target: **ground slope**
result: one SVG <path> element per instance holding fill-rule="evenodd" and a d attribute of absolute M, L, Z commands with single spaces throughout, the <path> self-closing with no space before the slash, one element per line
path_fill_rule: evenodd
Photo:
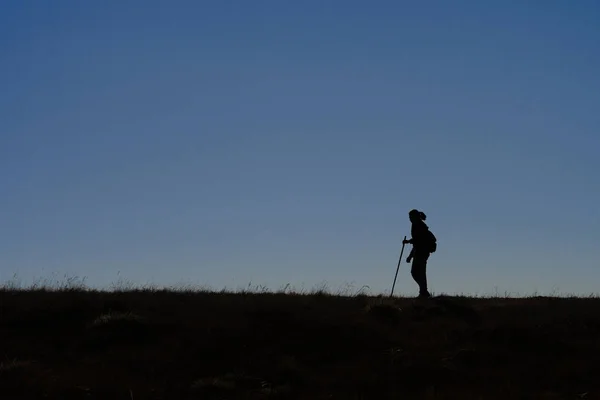
<path fill-rule="evenodd" d="M 490 299 L 442 298 L 419 302 L 413 300 L 319 295 L 188 293 L 161 291 L 107 293 L 84 291 L 0 291 L 0 399 L 54 398 L 69 399 L 384 399 L 418 398 L 433 399 L 505 399 L 509 398 L 600 399 L 600 300 L 571 298 Z"/>

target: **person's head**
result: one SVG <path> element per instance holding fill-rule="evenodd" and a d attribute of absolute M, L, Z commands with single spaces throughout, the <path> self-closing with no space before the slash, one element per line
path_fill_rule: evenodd
<path fill-rule="evenodd" d="M 416 209 L 412 209 L 409 213 L 409 218 L 412 223 L 414 223 L 420 221 L 424 221 L 426 220 L 426 216 L 425 213 Z"/>

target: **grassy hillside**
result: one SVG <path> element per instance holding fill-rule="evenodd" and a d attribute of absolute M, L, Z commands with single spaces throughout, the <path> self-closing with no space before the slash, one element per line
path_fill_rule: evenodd
<path fill-rule="evenodd" d="M 0 290 L 0 399 L 363 399 L 528 399 L 600 399 L 600 300 L 575 298 L 483 299 L 445 297 L 424 301 L 353 296 L 332 296 L 322 293 L 308 295 L 151 291 L 98 292 L 83 290 Z"/>

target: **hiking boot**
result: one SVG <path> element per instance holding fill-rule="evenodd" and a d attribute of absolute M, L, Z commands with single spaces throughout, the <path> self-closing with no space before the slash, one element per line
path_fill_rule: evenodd
<path fill-rule="evenodd" d="M 418 296 L 418 298 L 430 298 L 431 296 L 429 292 L 427 291 L 425 292 L 421 292 Z"/>

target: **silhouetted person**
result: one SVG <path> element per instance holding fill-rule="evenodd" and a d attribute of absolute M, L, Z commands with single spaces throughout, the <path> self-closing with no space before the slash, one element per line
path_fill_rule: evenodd
<path fill-rule="evenodd" d="M 411 222 L 411 234 L 412 238 L 409 240 L 404 240 L 403 243 L 411 243 L 413 247 L 407 259 L 407 263 L 411 263 L 412 260 L 411 274 L 416 283 L 419 285 L 419 298 L 430 298 L 430 293 L 428 292 L 426 270 L 428 259 L 431 253 L 435 251 L 437 247 L 436 238 L 425 223 L 426 215 L 421 211 L 414 209 L 409 212 L 409 218 Z"/>

